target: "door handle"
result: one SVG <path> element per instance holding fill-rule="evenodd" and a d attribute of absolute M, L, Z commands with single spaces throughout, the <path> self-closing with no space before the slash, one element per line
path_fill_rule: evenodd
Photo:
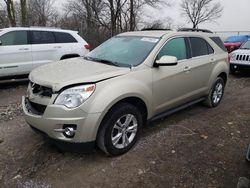
<path fill-rule="evenodd" d="M 62 48 L 61 46 L 55 46 L 53 47 L 57 49 Z"/>
<path fill-rule="evenodd" d="M 18 50 L 25 51 L 29 50 L 29 48 L 21 48 Z"/>
<path fill-rule="evenodd" d="M 185 72 L 189 72 L 191 68 L 188 66 L 186 66 L 183 71 Z"/>

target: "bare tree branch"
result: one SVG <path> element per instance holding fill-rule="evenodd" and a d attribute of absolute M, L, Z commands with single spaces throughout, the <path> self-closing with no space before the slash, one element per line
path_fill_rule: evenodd
<path fill-rule="evenodd" d="M 221 17 L 223 9 L 222 5 L 218 2 L 215 1 L 217 0 L 182 0 L 181 7 L 182 15 L 186 17 L 188 21 L 192 23 L 193 27 L 193 28 L 197 28 L 199 24 L 207 22 L 215 21 L 217 19 Z"/>

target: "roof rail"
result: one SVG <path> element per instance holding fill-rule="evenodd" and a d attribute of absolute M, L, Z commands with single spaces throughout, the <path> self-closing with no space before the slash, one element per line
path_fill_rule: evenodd
<path fill-rule="evenodd" d="M 159 30 L 160 31 L 161 30 L 170 31 L 171 29 L 157 28 L 144 28 L 140 30 L 143 31 L 155 31 Z"/>
<path fill-rule="evenodd" d="M 181 32 L 188 31 L 199 32 L 212 33 L 214 32 L 211 31 L 206 29 L 202 29 L 190 28 L 181 28 L 176 31 L 183 31 Z"/>
<path fill-rule="evenodd" d="M 62 29 L 58 27 L 53 27 L 43 26 L 28 26 L 31 28 L 38 28 L 51 29 Z"/>

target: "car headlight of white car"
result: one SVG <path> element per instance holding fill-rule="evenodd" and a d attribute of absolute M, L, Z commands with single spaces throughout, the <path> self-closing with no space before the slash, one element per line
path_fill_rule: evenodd
<path fill-rule="evenodd" d="M 236 54 L 235 53 L 231 53 L 230 55 L 230 59 L 231 61 L 235 61 L 236 59 Z"/>
<path fill-rule="evenodd" d="M 60 93 L 56 100 L 54 104 L 59 105 L 63 105 L 69 108 L 75 108 L 81 105 L 82 104 L 91 96 L 95 89 L 95 84 L 90 84 L 88 85 L 78 86 L 70 88 L 67 89 Z"/>

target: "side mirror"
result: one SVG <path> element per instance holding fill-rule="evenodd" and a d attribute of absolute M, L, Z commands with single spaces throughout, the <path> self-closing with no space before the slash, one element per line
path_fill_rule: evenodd
<path fill-rule="evenodd" d="M 0 47 L 2 45 L 2 41 L 0 39 Z"/>
<path fill-rule="evenodd" d="M 178 61 L 176 57 L 172 56 L 163 56 L 158 60 L 156 60 L 155 65 L 158 66 L 172 66 L 177 65 L 177 61 Z"/>

